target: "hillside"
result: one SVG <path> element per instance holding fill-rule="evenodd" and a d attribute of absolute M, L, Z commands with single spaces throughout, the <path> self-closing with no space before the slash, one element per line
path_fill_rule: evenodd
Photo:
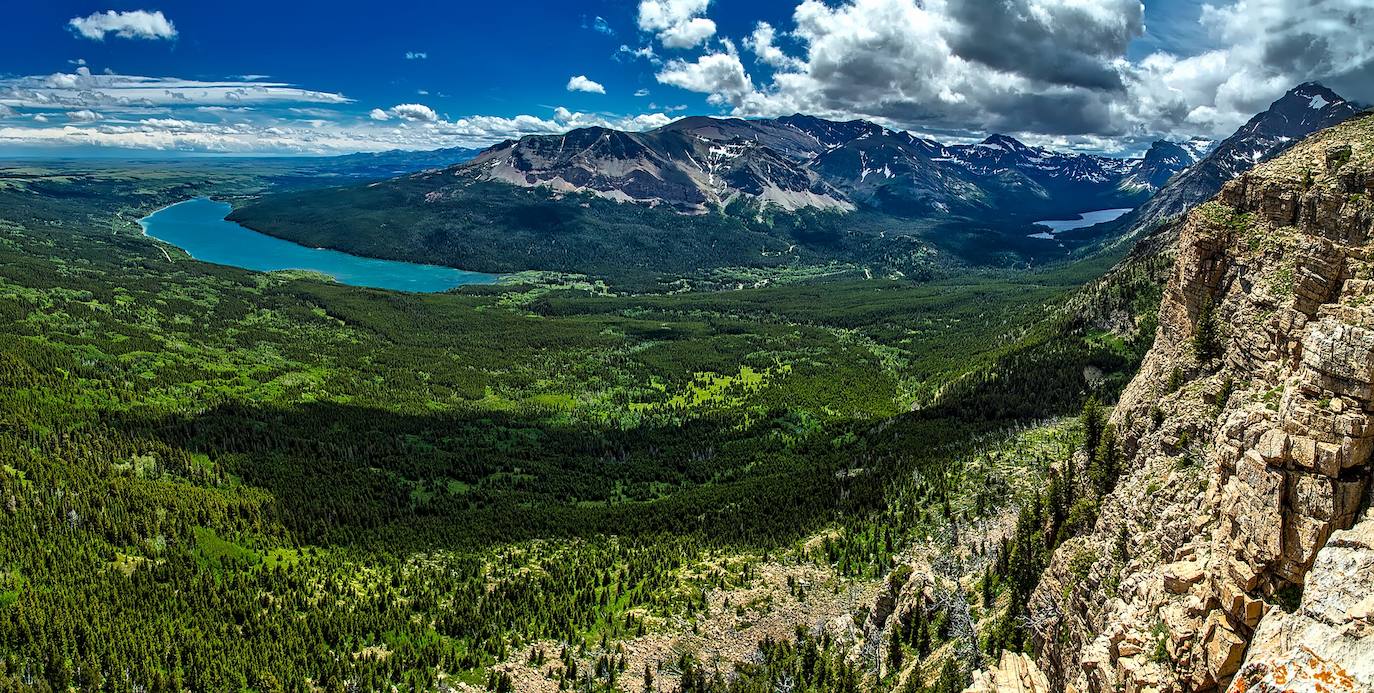
<path fill-rule="evenodd" d="M 171 690 L 456 688 L 516 679 L 520 690 L 641 690 L 645 669 L 667 690 L 706 673 L 697 690 L 726 691 L 708 679 L 716 666 L 765 691 L 800 679 L 816 690 L 891 688 L 897 680 L 855 662 L 902 615 L 859 607 L 886 594 L 893 557 L 929 553 L 928 537 L 944 535 L 946 506 L 983 523 L 1005 511 L 1001 498 L 1039 482 L 1038 456 L 1058 456 L 1073 443 L 1072 427 L 1042 419 L 1076 410 L 1089 385 L 1117 392 L 1144 348 L 1040 319 L 1100 266 L 962 275 L 932 282 L 851 279 L 746 289 L 633 296 L 579 279 L 487 287 L 460 294 L 404 294 L 345 286 L 290 272 L 264 274 L 197 262 L 142 235 L 135 219 L 187 195 L 250 195 L 271 183 L 239 168 L 190 161 L 179 168 L 5 167 L 0 204 L 0 536 L 8 562 L 0 566 L 0 689 L 137 688 Z M 941 666 L 933 651 L 953 641 L 933 609 L 907 628 L 906 662 Z M 817 626 L 816 636 L 797 637 L 797 623 Z"/>
<path fill-rule="evenodd" d="M 1154 688 L 1158 690 L 1270 690 L 1281 666 L 1291 678 L 1285 691 L 1305 680 L 1325 680 L 1340 691 L 1374 687 L 1374 634 L 1368 604 L 1374 552 L 1369 503 L 1374 345 L 1370 339 L 1367 243 L 1374 232 L 1374 118 L 1366 117 L 1329 129 L 1228 183 L 1217 198 L 1189 214 L 1181 229 L 1178 258 L 1159 310 L 1159 338 L 1109 420 L 1123 456 L 1121 484 L 1105 500 L 1094 529 L 1059 546 L 1028 607 L 1037 661 L 1054 690 L 1070 685 L 1081 691 Z"/>

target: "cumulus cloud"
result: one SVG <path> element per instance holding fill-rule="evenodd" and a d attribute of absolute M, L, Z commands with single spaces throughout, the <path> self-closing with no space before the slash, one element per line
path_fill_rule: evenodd
<path fill-rule="evenodd" d="M 1002 72 L 1010 73 L 1043 83 L 1095 89 L 1122 89 L 1121 76 L 1112 61 L 1123 55 L 1131 41 L 1144 33 L 1143 4 L 1138 0 L 1095 0 L 1091 2 L 1067 2 L 1063 0 L 1007 0 L 1000 2 L 949 2 L 948 7 L 948 40 L 954 55 Z"/>
<path fill-rule="evenodd" d="M 597 15 L 591 25 L 593 30 L 608 36 L 613 36 L 617 33 L 615 31 L 604 18 Z"/>
<path fill-rule="evenodd" d="M 617 60 L 624 60 L 643 59 L 656 66 L 662 63 L 661 58 L 657 55 L 652 46 L 646 45 L 632 50 L 628 45 L 621 44 L 613 57 Z"/>
<path fill-rule="evenodd" d="M 791 70 L 800 69 L 803 65 L 802 61 L 787 55 L 775 43 L 776 31 L 768 22 L 758 22 L 751 35 L 744 40 L 744 44 L 747 49 L 754 53 L 758 61 L 778 69 Z"/>
<path fill-rule="evenodd" d="M 672 61 L 656 76 L 659 82 L 691 91 L 707 94 L 709 103 L 720 105 L 730 105 L 744 109 L 748 100 L 755 94 L 752 80 L 737 55 L 732 52 L 704 54 L 692 62 L 678 59 Z"/>
<path fill-rule="evenodd" d="M 703 44 L 716 33 L 716 23 L 705 16 L 710 0 L 641 0 L 638 10 L 638 25 L 641 30 L 655 34 L 664 47 L 678 49 L 690 48 Z"/>
<path fill-rule="evenodd" d="M 439 117 L 433 109 L 423 104 L 411 103 L 394 105 L 385 113 L 389 116 L 411 121 L 434 122 L 438 121 Z"/>
<path fill-rule="evenodd" d="M 841 118 L 860 117 L 951 139 L 994 131 L 1018 133 L 1030 139 L 1105 147 L 1124 140 L 1187 135 L 1225 136 L 1298 82 L 1320 80 L 1355 88 L 1348 98 L 1369 100 L 1374 77 L 1374 4 L 1366 0 L 1236 0 L 1201 6 L 1195 18 L 1209 41 L 1189 54 L 1162 52 L 1129 58 L 1126 49 L 1145 32 L 1140 0 L 802 0 L 794 7 L 787 45 L 779 45 L 779 28 L 760 22 L 742 43 L 758 62 L 773 69 L 772 77 L 755 84 L 729 42 L 722 41 L 699 56 L 672 60 L 656 73 L 659 82 L 704 94 L 737 116 L 773 116 L 799 112 Z M 641 2 L 641 23 L 660 28 L 705 13 L 705 2 L 682 2 L 683 11 L 671 12 L 672 2 Z"/>
<path fill-rule="evenodd" d="M 66 114 L 69 120 L 76 122 L 93 122 L 101 119 L 103 117 L 100 114 L 88 109 L 73 111 Z"/>
<path fill-rule="evenodd" d="M 592 80 L 583 75 L 578 75 L 570 78 L 566 85 L 566 89 L 571 92 L 584 92 L 600 94 L 605 94 L 606 91 L 603 85 Z"/>
<path fill-rule="evenodd" d="M 370 119 L 377 121 L 385 121 L 390 120 L 391 116 L 385 111 L 379 108 L 373 108 L 369 113 Z"/>
<path fill-rule="evenodd" d="M 111 10 L 103 13 L 97 12 L 84 17 L 77 17 L 69 20 L 68 27 L 82 37 L 99 41 L 111 33 L 120 38 L 153 40 L 158 39 L 175 39 L 178 33 L 174 25 L 159 11 L 150 12 L 142 10 L 119 12 Z"/>

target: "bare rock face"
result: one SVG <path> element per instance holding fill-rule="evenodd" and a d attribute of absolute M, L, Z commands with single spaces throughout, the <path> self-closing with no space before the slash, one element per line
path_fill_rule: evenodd
<path fill-rule="evenodd" d="M 1277 611 L 1261 621 L 1252 638 L 1246 662 L 1232 683 L 1231 692 L 1263 690 L 1374 690 L 1374 515 L 1368 513 L 1353 529 L 1334 532 L 1308 572 L 1300 606 L 1292 613 Z M 1339 683 L 1347 687 L 1317 687 L 1323 681 Z M 1278 687 L 1285 681 L 1290 687 Z M 1302 681 L 1312 685 L 1304 689 Z"/>
<path fill-rule="evenodd" d="M 1022 653 L 1005 652 L 997 667 L 975 673 L 974 682 L 963 693 L 1048 693 L 1053 690 L 1048 680 L 1031 659 Z"/>
<path fill-rule="evenodd" d="M 1127 461 L 1127 476 L 1106 500 L 1094 532 L 1061 546 L 1031 601 L 1037 632 L 1037 662 L 1055 689 L 1087 691 L 1374 690 L 1374 518 L 1356 525 L 1369 492 L 1374 446 L 1374 137 L 1374 117 L 1362 117 L 1319 133 L 1285 154 L 1229 182 L 1218 197 L 1191 213 L 1182 227 L 1177 262 L 1161 303 L 1156 343 L 1112 415 Z M 1070 557 L 1087 549 L 1103 557 L 1092 570 L 1098 579 L 1075 584 L 1067 575 Z M 1352 687 L 1285 687 L 1302 676 Z M 1126 536 L 1124 555 L 1111 555 Z"/>
<path fill-rule="evenodd" d="M 1339 666 L 1328 661 L 1306 646 L 1302 646 L 1288 655 L 1278 659 L 1248 664 L 1232 684 L 1228 693 L 1287 693 L 1293 691 L 1300 691 L 1316 693 L 1340 693 L 1363 690 L 1358 682 Z"/>

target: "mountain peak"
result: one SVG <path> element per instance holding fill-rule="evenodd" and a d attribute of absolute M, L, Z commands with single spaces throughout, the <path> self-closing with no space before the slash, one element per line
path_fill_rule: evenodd
<path fill-rule="evenodd" d="M 984 145 L 999 147 L 1012 152 L 1016 152 L 1028 150 L 1028 146 L 1013 137 L 999 133 L 990 135 L 980 143 Z"/>
<path fill-rule="evenodd" d="M 1344 105 L 1348 102 L 1337 93 L 1325 86 L 1317 82 L 1305 82 L 1291 89 L 1282 97 L 1270 105 L 1270 110 L 1298 108 L 1308 108 L 1314 110 L 1321 110 L 1331 106 L 1339 106 Z"/>
<path fill-rule="evenodd" d="M 1316 94 L 1332 97 L 1337 100 L 1344 100 L 1337 93 L 1319 82 L 1315 81 L 1309 81 L 1298 85 L 1292 89 L 1289 90 L 1288 94 L 1303 96 L 1308 96 Z"/>
<path fill-rule="evenodd" d="M 1360 108 L 1318 82 L 1308 82 L 1295 86 L 1263 112 L 1257 114 L 1230 136 L 1214 147 L 1204 140 L 1192 140 L 1184 145 L 1195 153 L 1207 152 L 1205 157 L 1179 175 L 1137 212 L 1136 229 L 1142 229 L 1162 220 L 1182 213 L 1216 194 L 1224 184 L 1259 164 L 1280 154 L 1312 133 L 1345 121 L 1358 115 Z"/>

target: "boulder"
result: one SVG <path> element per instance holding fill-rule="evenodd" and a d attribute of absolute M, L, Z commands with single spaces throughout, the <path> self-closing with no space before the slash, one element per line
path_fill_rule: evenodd
<path fill-rule="evenodd" d="M 1204 567 L 1200 563 L 1189 561 L 1184 561 L 1167 565 L 1164 570 L 1164 584 L 1167 591 L 1176 594 L 1187 594 L 1192 586 L 1201 582 L 1206 575 Z"/>

